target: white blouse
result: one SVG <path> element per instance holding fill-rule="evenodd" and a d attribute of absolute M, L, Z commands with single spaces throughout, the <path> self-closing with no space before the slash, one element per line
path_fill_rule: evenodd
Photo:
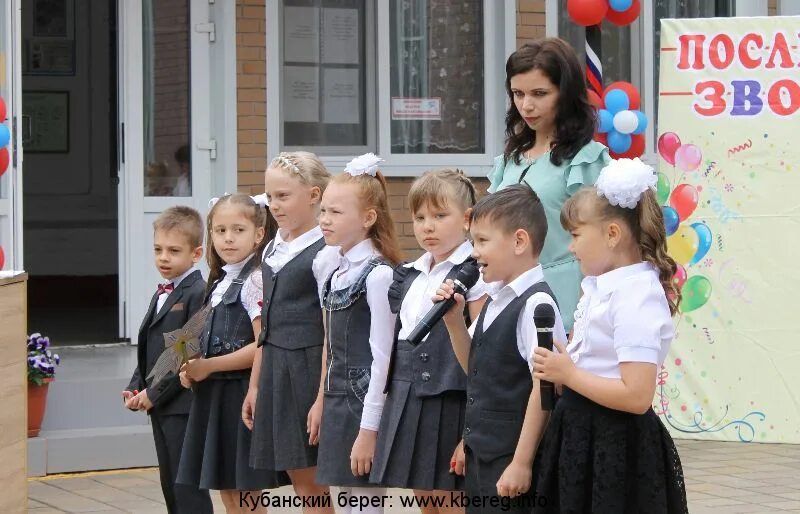
<path fill-rule="evenodd" d="M 415 261 L 404 266 L 416 269 L 419 273 L 409 288 L 403 300 L 400 312 L 401 328 L 399 334 L 399 339 L 406 339 L 418 324 L 434 305 L 432 298 L 454 266 L 462 264 L 471 254 L 473 249 L 472 245 L 469 241 L 465 241 L 445 260 L 432 266 L 433 256 L 428 252 Z M 466 300 L 470 302 L 477 300 L 490 292 L 490 286 L 481 279 L 468 291 Z"/>
<path fill-rule="evenodd" d="M 261 316 L 261 307 L 260 303 L 263 298 L 263 288 L 262 275 L 260 269 L 256 269 L 244 282 L 240 294 L 240 300 L 247 311 L 251 321 Z M 233 264 L 226 264 L 221 269 L 226 273 L 221 281 L 217 283 L 212 292 L 210 298 L 211 306 L 214 307 L 220 303 L 224 294 L 231 285 L 233 280 L 238 277 L 245 264 L 256 255 L 252 254 L 240 262 Z"/>
<path fill-rule="evenodd" d="M 552 306 L 556 315 L 553 334 L 553 340 L 566 344 L 567 339 L 561 315 L 554 299 L 549 294 L 538 292 L 529 297 L 518 319 L 516 330 L 517 347 L 520 355 L 528 364 L 530 370 L 533 371 L 533 362 L 534 350 L 538 345 L 538 337 L 533 315 L 536 308 L 539 304 L 546 303 Z M 491 283 L 494 289 L 491 295 L 492 300 L 486 308 L 483 323 L 483 330 L 486 331 L 508 305 L 535 284 L 544 280 L 543 269 L 541 264 L 527 271 L 505 286 L 500 282 Z M 469 329 L 470 336 L 474 335 L 478 320 L 476 319 Z"/>
<path fill-rule="evenodd" d="M 643 262 L 616 269 L 596 277 L 585 277 L 582 282 L 583 295 L 576 309 L 573 339 L 567 349 L 576 366 L 599 376 L 610 378 L 621 378 L 619 367 L 620 362 L 644 362 L 662 365 L 674 336 L 674 329 L 667 299 L 656 268 L 651 263 Z"/>
<path fill-rule="evenodd" d="M 369 343 L 372 355 L 370 382 L 365 396 L 360 428 L 377 431 L 379 426 L 385 399 L 383 391 L 386 382 L 393 340 L 396 317 L 390 310 L 387 292 L 393 280 L 393 268 L 387 265 L 379 265 L 372 269 L 367 277 L 366 284 L 367 289 L 366 298 L 370 311 L 371 318 L 369 334 Z M 331 281 L 331 290 L 339 290 L 347 288 L 356 281 L 371 258 L 380 255 L 371 241 L 367 239 L 357 244 L 344 255 L 340 255 L 339 264 L 335 269 Z"/>

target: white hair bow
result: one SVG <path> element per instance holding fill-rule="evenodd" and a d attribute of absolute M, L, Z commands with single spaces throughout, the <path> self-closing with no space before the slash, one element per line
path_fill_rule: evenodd
<path fill-rule="evenodd" d="M 366 174 L 375 177 L 380 163 L 385 161 L 373 153 L 367 153 L 352 159 L 346 166 L 344 171 L 348 173 L 352 176 L 356 176 Z"/>
<path fill-rule="evenodd" d="M 638 158 L 632 159 L 624 158 L 613 160 L 603 168 L 596 182 L 597 194 L 604 197 L 613 205 L 625 208 L 635 208 L 644 192 L 648 189 L 656 190 L 657 176 L 653 168 Z"/>
<path fill-rule="evenodd" d="M 265 192 L 255 196 L 251 196 L 252 200 L 258 205 L 263 206 L 261 207 L 268 208 L 269 206 L 269 201 L 267 196 Z"/>
<path fill-rule="evenodd" d="M 255 196 L 251 196 L 251 198 L 256 204 L 265 208 L 269 208 L 269 202 L 266 193 L 263 193 Z M 226 192 L 220 197 L 214 197 L 210 199 L 208 204 L 209 208 L 213 208 L 220 199 L 231 195 Z"/>

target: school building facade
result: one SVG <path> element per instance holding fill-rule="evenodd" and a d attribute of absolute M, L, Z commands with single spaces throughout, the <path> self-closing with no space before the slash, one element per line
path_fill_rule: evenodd
<path fill-rule="evenodd" d="M 410 182 L 427 168 L 459 167 L 474 177 L 486 177 L 494 156 L 502 152 L 505 108 L 504 67 L 506 57 L 522 43 L 551 34 L 566 38 L 583 54 L 584 31 L 568 18 L 565 0 L 95 0 L 0 0 L 0 93 L 8 107 L 10 164 L 0 180 L 0 241 L 5 257 L 5 269 L 25 269 L 29 274 L 30 326 L 66 342 L 107 342 L 134 336 L 157 277 L 151 261 L 151 220 L 169 205 L 188 204 L 206 212 L 208 198 L 229 191 L 261 192 L 265 165 L 278 151 L 304 149 L 317 153 L 336 174 L 352 156 L 371 151 L 385 158 L 384 172 L 390 177 L 390 199 L 404 250 L 411 258 L 417 251 L 405 198 Z M 604 24 L 602 59 L 606 81 L 627 80 L 640 88 L 647 117 L 655 121 L 659 19 L 666 17 L 750 16 L 798 13 L 800 0 L 646 0 L 639 19 L 627 28 Z M 655 147 L 651 122 L 648 149 Z M 94 320 L 75 327 L 75 319 Z"/>

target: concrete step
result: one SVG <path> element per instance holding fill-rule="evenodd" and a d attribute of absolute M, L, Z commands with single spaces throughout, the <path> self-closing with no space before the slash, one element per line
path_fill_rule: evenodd
<path fill-rule="evenodd" d="M 48 474 L 87 471 L 158 466 L 151 429 L 149 425 L 143 426 L 92 428 L 42 431 L 38 437 L 28 439 L 28 476 L 43 476 Z"/>

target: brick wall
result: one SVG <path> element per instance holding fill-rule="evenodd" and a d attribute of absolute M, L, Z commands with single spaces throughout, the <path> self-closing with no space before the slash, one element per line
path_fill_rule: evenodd
<path fill-rule="evenodd" d="M 266 167 L 267 152 L 266 125 L 266 39 L 265 0 L 236 0 L 237 95 L 238 181 L 239 192 L 258 193 L 263 192 L 263 174 Z"/>
<path fill-rule="evenodd" d="M 545 37 L 546 33 L 545 6 L 545 0 L 517 0 L 517 47 L 534 40 Z"/>

